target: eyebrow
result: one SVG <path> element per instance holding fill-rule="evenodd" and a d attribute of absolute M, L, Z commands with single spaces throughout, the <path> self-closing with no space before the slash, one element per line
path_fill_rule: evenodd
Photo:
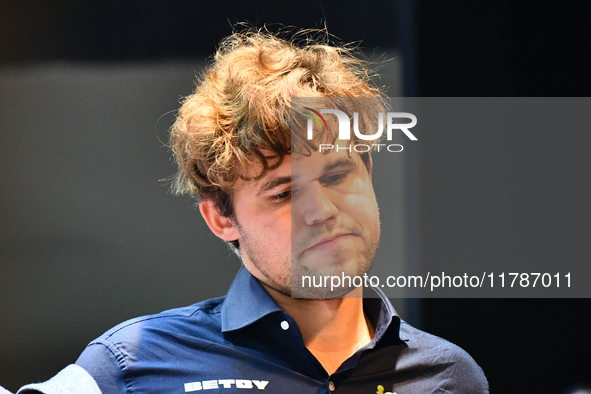
<path fill-rule="evenodd" d="M 283 176 L 281 177 L 275 177 L 270 179 L 266 182 L 263 185 L 257 192 L 257 195 L 260 195 L 279 186 L 291 183 L 293 177 L 289 176 Z"/>
<path fill-rule="evenodd" d="M 339 167 L 343 167 L 348 168 L 356 166 L 355 162 L 354 162 L 353 158 L 349 157 L 344 157 L 330 163 L 325 166 L 324 171 L 326 172 Z"/>
<path fill-rule="evenodd" d="M 266 182 L 263 185 L 257 192 L 257 197 L 264 193 L 275 188 L 283 185 L 288 184 L 297 179 L 297 177 L 287 176 L 283 176 L 281 177 L 275 177 L 270 179 Z M 327 172 L 333 169 L 341 167 L 348 168 L 354 167 L 356 165 L 353 159 L 347 157 L 343 157 L 327 164 L 324 168 L 324 172 Z"/>

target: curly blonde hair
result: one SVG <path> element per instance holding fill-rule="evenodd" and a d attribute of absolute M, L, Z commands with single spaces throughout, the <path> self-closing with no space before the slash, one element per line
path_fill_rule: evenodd
<path fill-rule="evenodd" d="M 231 195 L 237 180 L 244 177 L 244 169 L 256 162 L 261 164 L 262 171 L 252 179 L 258 179 L 268 171 L 278 167 L 291 149 L 290 114 L 292 97 L 381 97 L 380 91 L 370 83 L 370 77 L 364 62 L 355 56 L 351 48 L 327 45 L 327 38 L 317 39 L 323 31 L 301 31 L 291 39 L 284 39 L 260 29 L 248 29 L 244 32 L 236 32 L 222 41 L 212 62 L 197 83 L 194 93 L 184 99 L 170 134 L 171 147 L 179 167 L 178 173 L 173 183 L 173 191 L 178 194 L 188 193 L 195 197 L 213 199 L 220 212 L 227 217 L 233 217 Z M 262 154 L 261 150 L 272 152 L 272 156 Z"/>

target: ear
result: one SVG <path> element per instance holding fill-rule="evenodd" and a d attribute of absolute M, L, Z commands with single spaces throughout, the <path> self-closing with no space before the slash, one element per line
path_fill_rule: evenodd
<path fill-rule="evenodd" d="M 239 233 L 235 225 L 230 218 L 222 215 L 218 210 L 212 199 L 202 199 L 199 203 L 199 208 L 203 218 L 212 232 L 224 241 L 233 241 L 239 239 Z"/>

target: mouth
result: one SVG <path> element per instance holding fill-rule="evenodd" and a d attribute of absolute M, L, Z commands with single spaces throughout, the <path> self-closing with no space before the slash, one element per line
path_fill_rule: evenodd
<path fill-rule="evenodd" d="M 328 236 L 322 238 L 311 246 L 306 249 L 305 252 L 310 251 L 318 251 L 327 250 L 340 247 L 340 243 L 344 242 L 349 237 L 354 235 L 349 232 L 339 232 L 341 233 L 332 234 Z"/>

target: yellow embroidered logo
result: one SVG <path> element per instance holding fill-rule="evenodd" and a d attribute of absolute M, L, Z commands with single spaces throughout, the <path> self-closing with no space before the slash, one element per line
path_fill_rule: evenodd
<path fill-rule="evenodd" d="M 381 385 L 378 385 L 377 388 L 376 394 L 397 394 L 395 393 L 391 392 L 387 392 L 383 391 L 386 389 Z"/>

